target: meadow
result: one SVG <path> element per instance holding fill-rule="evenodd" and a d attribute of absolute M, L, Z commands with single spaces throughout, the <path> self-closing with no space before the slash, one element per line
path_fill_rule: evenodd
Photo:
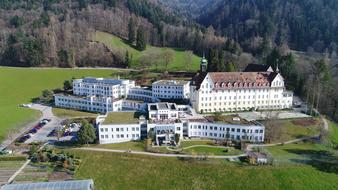
<path fill-rule="evenodd" d="M 38 68 L 14 68 L 0 67 L 0 79 L 1 83 L 0 88 L 0 128 L 0 142 L 5 138 L 8 131 L 15 128 L 20 127 L 24 124 L 37 118 L 40 113 L 36 111 L 27 108 L 23 108 L 18 105 L 31 102 L 31 99 L 41 95 L 42 90 L 49 89 L 62 88 L 64 80 L 69 80 L 73 77 L 83 77 L 87 76 L 100 77 L 112 77 L 112 74 L 117 72 L 117 70 L 103 69 L 64 69 L 48 68 L 44 69 Z"/>
<path fill-rule="evenodd" d="M 80 167 L 76 173 L 74 178 L 81 179 L 85 179 L 92 178 L 95 182 L 95 187 L 101 190 L 122 189 L 208 189 L 298 189 L 302 189 L 306 190 L 311 189 L 337 189 L 338 185 L 337 181 L 338 173 L 320 171 L 314 167 L 307 165 L 266 166 L 257 167 L 253 166 L 243 166 L 222 160 L 217 160 L 197 161 L 193 160 L 185 161 L 175 158 L 157 158 L 146 156 L 122 154 L 98 152 L 93 153 L 80 150 L 71 150 L 72 153 L 81 158 L 82 162 Z"/>
<path fill-rule="evenodd" d="M 104 44 L 110 49 L 115 52 L 117 51 L 122 53 L 124 57 L 126 51 L 133 56 L 131 68 L 142 68 L 142 65 L 140 65 L 140 61 L 141 57 L 147 54 L 155 53 L 159 54 L 164 51 L 168 50 L 172 50 L 174 54 L 173 55 L 173 60 L 169 63 L 168 68 L 169 71 L 191 71 L 195 72 L 199 69 L 199 65 L 201 58 L 192 53 L 190 64 L 186 63 L 186 59 L 188 52 L 184 50 L 175 48 L 176 49 L 170 48 L 161 48 L 148 45 L 146 50 L 141 52 L 137 50 L 132 46 L 126 42 L 122 39 L 118 37 L 108 33 L 97 31 L 95 35 L 93 40 Z M 157 69 L 159 71 L 164 71 L 165 69 L 163 63 L 163 58 L 160 58 L 159 65 Z M 156 66 L 154 65 L 150 66 L 150 70 L 156 70 Z"/>

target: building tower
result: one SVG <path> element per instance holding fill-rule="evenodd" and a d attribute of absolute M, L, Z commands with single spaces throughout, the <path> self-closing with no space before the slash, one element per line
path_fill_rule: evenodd
<path fill-rule="evenodd" d="M 200 68 L 200 72 L 204 73 L 207 72 L 207 67 L 208 63 L 205 57 L 204 52 L 203 54 L 203 58 L 201 59 Z"/>

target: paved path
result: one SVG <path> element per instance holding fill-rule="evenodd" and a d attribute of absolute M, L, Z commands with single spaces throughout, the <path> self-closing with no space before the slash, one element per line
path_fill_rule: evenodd
<path fill-rule="evenodd" d="M 75 148 L 75 149 L 88 151 L 105 152 L 124 153 L 130 154 L 145 155 L 159 157 L 171 157 L 190 158 L 195 158 L 199 156 L 192 155 L 174 154 L 167 154 L 155 153 L 139 151 L 133 151 L 119 150 L 115 150 L 99 148 L 94 148 L 85 147 L 81 148 Z M 246 154 L 240 154 L 242 155 L 228 156 L 207 156 L 208 158 L 223 159 L 234 159 L 240 157 L 246 156 Z"/>
<path fill-rule="evenodd" d="M 35 134 L 24 143 L 28 144 L 32 142 L 45 142 L 52 139 L 48 139 L 47 136 L 56 126 L 59 126 L 61 119 L 53 115 L 55 114 L 52 113 L 52 109 L 50 106 L 46 106 L 38 104 L 33 104 L 32 107 L 32 109 L 34 109 L 38 110 L 42 112 L 42 116 L 41 119 L 44 118 L 51 119 L 51 122 L 48 123 L 39 130 L 38 130 L 36 134 Z M 37 122 L 38 124 L 38 121 Z"/>

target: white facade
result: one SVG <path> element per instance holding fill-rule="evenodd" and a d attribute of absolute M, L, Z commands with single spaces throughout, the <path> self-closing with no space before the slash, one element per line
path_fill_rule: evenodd
<path fill-rule="evenodd" d="M 178 134 L 181 140 L 181 138 L 183 138 L 183 122 L 167 121 L 166 122 L 148 123 L 147 128 L 148 132 L 149 130 L 153 130 L 155 136 L 155 140 L 157 145 L 166 144 L 170 144 L 173 142 L 175 142 L 175 134 Z"/>
<path fill-rule="evenodd" d="M 151 90 L 147 88 L 137 87 L 132 87 L 134 88 L 130 88 L 128 93 L 127 96 L 128 99 L 137 100 L 141 100 L 145 102 L 152 102 L 156 101 L 156 98 L 153 97 L 152 92 Z"/>
<path fill-rule="evenodd" d="M 65 108 L 84 111 L 103 113 L 114 112 L 129 110 L 146 110 L 146 103 L 145 103 L 141 101 L 137 101 L 125 99 L 114 99 L 114 100 L 110 97 L 101 97 L 91 96 L 85 97 L 73 96 L 61 94 L 58 94 L 54 95 L 55 106 Z"/>
<path fill-rule="evenodd" d="M 102 144 L 120 143 L 123 142 L 134 141 L 141 140 L 142 125 L 146 125 L 146 121 L 144 118 L 140 118 L 137 122 L 121 123 L 105 123 L 105 121 L 108 116 L 109 115 L 106 115 L 102 116 L 98 116 L 96 120 L 97 129 L 98 131 L 99 143 Z"/>
<path fill-rule="evenodd" d="M 81 79 L 77 79 L 73 81 L 73 93 L 74 95 L 83 96 L 100 96 L 111 97 L 115 99 L 119 98 L 126 97 L 130 89 L 131 88 L 135 87 L 135 81 L 128 80 L 112 79 L 95 78 L 87 77 L 88 78 Z"/>
<path fill-rule="evenodd" d="M 55 105 L 55 106 L 65 108 L 78 110 L 103 113 L 118 111 L 122 111 L 123 101 L 122 99 L 116 100 L 114 100 L 110 97 L 101 97 L 91 96 L 85 97 L 73 96 L 61 94 L 58 94 L 54 95 Z"/>
<path fill-rule="evenodd" d="M 161 102 L 159 103 L 152 103 L 148 104 L 148 109 L 149 119 L 152 121 L 156 121 L 173 120 L 181 118 L 184 118 L 186 112 L 189 111 L 190 107 L 191 106 L 181 105 L 177 105 L 174 103 Z"/>
<path fill-rule="evenodd" d="M 153 97 L 161 99 L 189 99 L 190 95 L 190 83 L 189 81 L 169 80 L 159 80 L 161 81 L 154 82 L 152 85 L 152 91 Z"/>
<path fill-rule="evenodd" d="M 215 139 L 219 140 L 221 139 L 242 140 L 246 140 L 252 142 L 264 142 L 264 138 L 265 128 L 263 125 L 253 123 L 249 125 L 240 124 L 238 125 L 229 124 L 221 123 L 217 123 L 198 121 L 189 121 L 187 133 L 188 133 L 188 137 L 195 138 L 202 138 Z"/>
<path fill-rule="evenodd" d="M 198 86 L 191 86 L 192 95 L 191 97 L 191 101 L 197 112 L 217 112 L 238 111 L 242 111 L 254 109 L 256 110 L 273 109 L 283 109 L 292 108 L 293 93 L 285 91 L 284 81 L 283 77 L 279 74 L 269 72 L 261 73 L 207 73 L 203 80 Z M 245 80 L 236 82 L 232 82 L 235 77 Z M 248 76 L 258 81 L 256 82 L 250 82 L 250 79 L 245 78 Z"/>
<path fill-rule="evenodd" d="M 102 144 L 118 143 L 132 141 L 140 140 L 141 138 L 141 131 L 140 124 L 116 124 L 106 125 L 100 124 L 99 126 L 98 124 L 99 139 L 99 143 Z"/>

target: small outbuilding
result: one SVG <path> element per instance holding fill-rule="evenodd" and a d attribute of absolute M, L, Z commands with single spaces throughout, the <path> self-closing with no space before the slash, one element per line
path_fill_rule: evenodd
<path fill-rule="evenodd" d="M 263 165 L 268 163 L 268 158 L 267 154 L 260 152 L 255 152 L 249 151 L 247 152 L 249 163 L 255 165 Z"/>
<path fill-rule="evenodd" d="M 94 181 L 90 179 L 91 180 L 75 180 L 65 181 L 45 182 L 33 183 L 15 184 L 11 184 L 3 186 L 0 190 L 94 190 Z"/>

